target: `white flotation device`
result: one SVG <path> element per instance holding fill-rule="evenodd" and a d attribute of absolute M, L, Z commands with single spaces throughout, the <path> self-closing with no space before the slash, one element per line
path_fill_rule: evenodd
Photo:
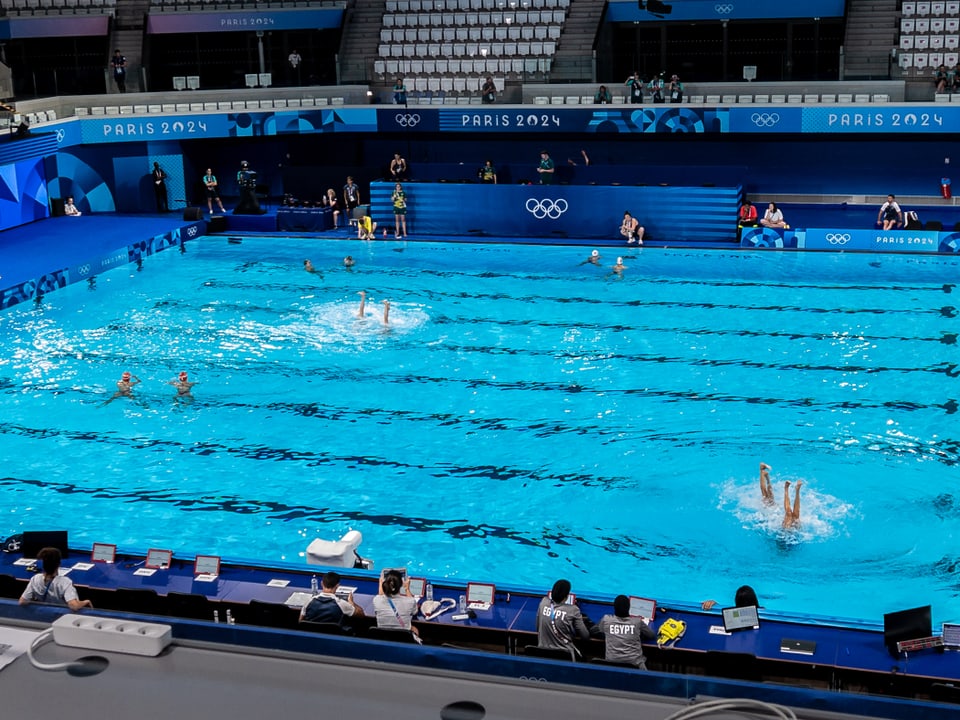
<path fill-rule="evenodd" d="M 371 568 L 373 564 L 371 560 L 362 558 L 357 550 L 362 541 L 362 534 L 355 530 L 350 530 L 338 541 L 315 539 L 308 546 L 306 552 L 308 564 L 352 568 Z"/>

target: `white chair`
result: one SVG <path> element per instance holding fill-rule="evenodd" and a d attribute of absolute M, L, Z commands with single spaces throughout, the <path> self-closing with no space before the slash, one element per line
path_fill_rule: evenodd
<path fill-rule="evenodd" d="M 944 32 L 945 22 L 943 18 L 932 18 L 930 21 L 930 33 L 940 33 Z"/>
<path fill-rule="evenodd" d="M 929 54 L 929 66 L 935 68 L 940 65 L 943 61 L 943 52 L 933 52 Z"/>
<path fill-rule="evenodd" d="M 849 93 L 842 93 L 837 95 L 837 103 L 847 104 L 853 102 L 853 95 Z"/>
<path fill-rule="evenodd" d="M 753 101 L 753 95 L 739 95 L 736 101 L 740 104 L 751 104 Z"/>
<path fill-rule="evenodd" d="M 787 99 L 787 103 L 803 103 L 803 96 L 799 94 L 788 94 Z"/>
<path fill-rule="evenodd" d="M 944 47 L 950 50 L 956 50 L 960 44 L 960 37 L 957 35 L 946 35 L 945 38 Z"/>
<path fill-rule="evenodd" d="M 915 22 L 915 34 L 925 34 L 929 32 L 930 28 L 930 20 L 927 18 L 918 18 Z"/>
<path fill-rule="evenodd" d="M 945 2 L 941 1 L 931 2 L 931 15 L 936 16 L 943 16 L 945 13 Z"/>
<path fill-rule="evenodd" d="M 819 98 L 818 94 L 804 94 L 803 99 L 804 103 L 819 103 Z"/>
<path fill-rule="evenodd" d="M 612 95 L 612 103 L 615 105 L 620 105 L 625 104 L 626 99 L 622 94 Z M 701 99 L 702 101 L 702 96 Z"/>
<path fill-rule="evenodd" d="M 914 56 L 914 67 L 918 69 L 923 69 L 928 67 L 928 55 L 925 53 L 916 53 Z"/>
<path fill-rule="evenodd" d="M 922 2 L 916 2 L 916 11 L 917 15 L 922 16 L 928 16 L 930 13 L 930 2 Z"/>
<path fill-rule="evenodd" d="M 907 17 L 912 16 L 916 14 L 916 2 L 911 1 L 909 2 L 903 2 L 902 7 L 902 14 Z"/>
<path fill-rule="evenodd" d="M 838 102 L 838 95 L 832 94 L 821 94 L 821 103 L 828 103 L 830 104 Z"/>
<path fill-rule="evenodd" d="M 945 4 L 945 14 L 948 16 L 956 16 L 960 15 L 960 2 L 948 0 Z"/>
<path fill-rule="evenodd" d="M 534 98 L 534 105 L 549 105 L 549 98 L 545 96 L 538 96 Z"/>
<path fill-rule="evenodd" d="M 911 18 L 907 18 L 905 17 L 901 19 L 900 26 L 900 32 L 904 34 L 912 34 L 915 29 L 915 21 Z"/>
<path fill-rule="evenodd" d="M 709 105 L 716 105 L 721 103 L 721 95 L 706 95 L 705 99 L 705 103 Z"/>
<path fill-rule="evenodd" d="M 770 96 L 770 102 L 773 104 L 784 104 L 786 101 L 786 94 L 775 94 Z"/>
<path fill-rule="evenodd" d="M 949 67 L 954 67 L 960 59 L 960 55 L 956 52 L 948 52 L 944 53 L 944 57 L 943 62 Z"/>
<path fill-rule="evenodd" d="M 929 42 L 930 38 L 926 35 L 919 35 L 915 37 L 915 49 L 921 50 L 925 50 L 929 49 Z"/>
<path fill-rule="evenodd" d="M 913 66 L 913 53 L 901 53 L 898 58 L 899 66 L 902 70 L 910 70 Z"/>
<path fill-rule="evenodd" d="M 901 35 L 899 46 L 901 50 L 906 50 L 908 51 L 914 49 L 914 37 L 911 35 Z"/>
<path fill-rule="evenodd" d="M 890 99 L 888 94 L 874 94 L 872 97 L 872 102 L 879 103 L 884 103 L 889 102 Z"/>
<path fill-rule="evenodd" d="M 854 95 L 854 102 L 858 104 L 866 104 L 870 102 L 870 94 L 865 94 L 859 93 Z"/>
<path fill-rule="evenodd" d="M 944 49 L 945 41 L 944 36 L 930 36 L 930 49 L 942 51 Z"/>
<path fill-rule="evenodd" d="M 554 95 L 556 96 L 551 96 L 550 101 L 550 105 L 564 105 L 564 100 L 563 96 L 558 96 Z M 102 113 L 102 107 L 101 109 L 101 115 Z"/>
<path fill-rule="evenodd" d="M 941 104 L 942 103 L 949 103 L 951 100 L 951 95 L 946 92 L 942 93 L 936 93 L 934 97 L 935 103 Z"/>

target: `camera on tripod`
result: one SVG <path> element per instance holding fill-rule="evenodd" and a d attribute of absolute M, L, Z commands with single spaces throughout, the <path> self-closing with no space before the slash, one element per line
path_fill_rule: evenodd
<path fill-rule="evenodd" d="M 244 170 L 239 173 L 239 183 L 241 187 L 253 188 L 256 186 L 257 172 L 250 170 Z"/>

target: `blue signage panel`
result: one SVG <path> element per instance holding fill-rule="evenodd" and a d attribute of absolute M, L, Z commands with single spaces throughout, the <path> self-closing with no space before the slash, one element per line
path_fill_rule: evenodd
<path fill-rule="evenodd" d="M 648 22 L 710 20 L 739 20 L 789 18 L 844 17 L 844 0 L 807 0 L 801 4 L 785 3 L 780 0 L 664 0 L 660 4 L 655 3 L 652 11 L 644 4 L 647 9 L 641 10 L 637 0 L 612 0 L 608 3 L 607 18 L 609 22 Z"/>
<path fill-rule="evenodd" d="M 802 133 L 863 133 L 918 134 L 954 132 L 960 125 L 960 107 L 894 105 L 890 106 L 862 106 L 802 107 Z"/>
<path fill-rule="evenodd" d="M 0 20 L 0 39 L 60 37 L 74 37 L 78 36 L 91 37 L 106 36 L 108 29 L 108 15 L 65 15 L 63 16 L 45 16 L 12 18 Z"/>
<path fill-rule="evenodd" d="M 802 129 L 802 119 L 801 108 L 797 107 L 775 106 L 753 106 L 749 107 L 730 107 L 729 112 L 729 133 L 799 133 Z"/>
<path fill-rule="evenodd" d="M 823 229 L 797 229 L 798 248 L 811 250 L 849 250 L 883 252 L 891 251 L 898 252 L 938 252 L 941 232 L 932 231 L 895 230 L 891 231 L 858 229 L 851 230 Z"/>
<path fill-rule="evenodd" d="M 342 10 L 338 8 L 316 9 L 274 9 L 267 8 L 229 12 L 151 13 L 147 20 L 147 32 L 153 34 L 230 32 L 235 31 L 259 31 L 313 29 L 332 29 L 340 27 L 342 20 Z"/>

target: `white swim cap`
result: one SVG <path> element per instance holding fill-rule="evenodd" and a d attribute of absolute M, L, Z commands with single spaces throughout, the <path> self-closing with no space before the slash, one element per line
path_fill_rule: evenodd
<path fill-rule="evenodd" d="M 599 254 L 598 250 L 594 249 L 591 254 L 591 255 L 595 257 L 599 255 Z"/>
<path fill-rule="evenodd" d="M 617 260 L 617 265 L 622 264 L 622 257 L 618 257 Z"/>

